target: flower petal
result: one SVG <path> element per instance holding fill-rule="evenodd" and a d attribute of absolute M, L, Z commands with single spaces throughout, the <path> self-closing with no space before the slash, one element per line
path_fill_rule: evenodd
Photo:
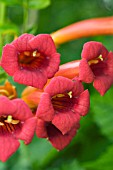
<path fill-rule="evenodd" d="M 39 35 L 38 35 L 33 38 L 29 41 L 29 45 L 30 43 L 31 48 L 36 50 L 36 49 L 41 53 L 49 57 L 51 54 L 56 53 L 56 48 L 52 39 L 50 35 L 48 34 L 41 34 Z"/>
<path fill-rule="evenodd" d="M 87 83 L 91 83 L 93 81 L 95 76 L 94 75 L 86 59 L 82 59 L 79 66 L 79 80 L 80 80 Z"/>
<path fill-rule="evenodd" d="M 38 70 L 34 72 L 27 70 L 26 70 L 22 69 L 24 70 L 19 70 L 15 72 L 14 77 L 14 81 L 19 83 L 22 84 L 32 86 L 38 88 L 43 88 L 47 81 L 47 77 L 45 71 L 42 71 Z"/>
<path fill-rule="evenodd" d="M 80 115 L 78 114 L 73 113 L 71 110 L 67 112 L 64 112 L 55 114 L 53 121 L 52 119 L 52 124 L 56 127 L 61 131 L 63 135 L 70 131 L 77 123 L 78 125 L 78 123 L 80 120 Z"/>
<path fill-rule="evenodd" d="M 83 86 L 81 81 L 79 81 L 79 78 L 75 77 L 75 78 L 71 80 L 74 82 L 74 86 L 72 92 L 73 90 L 73 96 L 79 96 L 84 90 L 84 86 Z"/>
<path fill-rule="evenodd" d="M 63 93 L 71 91 L 74 85 L 73 81 L 69 79 L 64 77 L 59 76 L 57 77 L 52 78 L 52 79 L 49 84 L 45 89 L 44 91 L 50 94 L 50 96 L 53 96 L 57 94 L 63 94 Z"/>
<path fill-rule="evenodd" d="M 59 150 L 61 150 L 65 148 L 71 141 L 74 136 L 76 135 L 77 129 L 78 128 L 73 128 L 70 132 L 64 135 L 62 135 L 62 133 L 56 128 L 54 127 L 56 126 L 51 125 L 47 127 L 48 135 L 48 139 L 51 143 L 53 146 L 54 147 Z"/>
<path fill-rule="evenodd" d="M 82 58 L 84 58 L 88 60 L 94 59 L 100 56 L 101 54 L 103 58 L 107 58 L 105 57 L 107 56 L 109 52 L 108 51 L 103 45 L 102 43 L 93 41 L 91 41 L 86 43 L 85 43 L 83 47 L 82 54 L 81 53 Z"/>
<path fill-rule="evenodd" d="M 34 37 L 34 35 L 25 33 L 26 34 L 23 34 L 11 43 L 13 45 L 14 45 L 18 52 L 20 52 L 32 50 L 32 49 L 28 42 L 30 42 L 28 41 Z"/>
<path fill-rule="evenodd" d="M 53 77 L 56 72 L 58 71 L 60 62 L 60 54 L 56 53 L 54 55 L 53 53 L 49 59 L 49 65 L 46 70 L 47 71 L 47 75 L 49 79 L 50 78 Z"/>
<path fill-rule="evenodd" d="M 16 106 L 16 110 L 13 114 L 13 116 L 16 120 L 17 119 L 21 121 L 24 121 L 29 118 L 33 117 L 32 113 L 28 106 L 23 100 L 19 99 L 15 99 L 10 101 Z"/>
<path fill-rule="evenodd" d="M 0 131 L 0 159 L 3 163 L 4 162 L 18 149 L 20 145 L 19 141 L 13 138 L 11 137 L 13 136 L 6 136 L 2 134 L 1 133 Z"/>
<path fill-rule="evenodd" d="M 21 132 L 18 134 L 16 134 L 16 138 L 23 140 L 24 140 L 25 144 L 29 144 L 31 141 L 34 135 L 35 130 L 36 128 L 37 118 L 35 117 L 31 118 L 30 118 L 25 121 L 22 128 Z"/>
<path fill-rule="evenodd" d="M 88 113 L 90 104 L 90 98 L 88 90 L 85 90 L 85 91 L 80 94 L 80 95 L 76 100 L 76 104 L 74 105 L 74 109 L 75 113 L 79 113 L 80 116 L 84 116 Z"/>
<path fill-rule="evenodd" d="M 104 76 L 99 76 L 95 78 L 93 85 L 95 89 L 99 92 L 102 97 L 109 88 L 110 88 L 113 83 L 113 78 L 112 77 L 107 75 L 102 75 Z"/>
<path fill-rule="evenodd" d="M 107 57 L 107 62 L 106 60 L 107 64 L 107 69 L 106 67 L 105 74 L 107 75 L 111 75 L 112 79 L 113 77 L 113 52 L 109 52 L 108 56 Z"/>
<path fill-rule="evenodd" d="M 47 93 L 43 93 L 41 97 L 40 102 L 38 106 L 38 108 L 36 114 L 37 117 L 46 121 L 51 121 L 53 119 L 54 113 L 54 109 L 52 105 L 50 95 Z"/>
<path fill-rule="evenodd" d="M 47 128 L 46 130 L 47 125 L 48 124 L 44 121 L 40 119 L 38 119 L 37 122 L 36 131 L 36 135 L 40 138 L 47 138 L 48 137 L 47 132 Z"/>
<path fill-rule="evenodd" d="M 0 115 L 10 115 L 14 114 L 16 110 L 16 106 L 6 97 L 4 96 L 0 96 Z M 9 108 L 9 109 L 8 110 L 8 108 Z"/>
<path fill-rule="evenodd" d="M 2 55 L 1 64 L 1 65 L 7 73 L 11 76 L 13 76 L 16 70 L 17 71 L 19 68 L 18 63 L 17 52 L 16 48 L 12 45 L 11 45 L 7 44 L 9 45 L 4 46 Z"/>

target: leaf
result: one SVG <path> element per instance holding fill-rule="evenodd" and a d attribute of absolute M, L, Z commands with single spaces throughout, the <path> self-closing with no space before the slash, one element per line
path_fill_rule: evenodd
<path fill-rule="evenodd" d="M 29 3 L 29 8 L 37 9 L 41 9 L 45 8 L 50 5 L 50 0 L 37 0 L 39 1 L 35 0 L 30 0 Z"/>
<path fill-rule="evenodd" d="M 84 167 L 88 170 L 112 170 L 113 168 L 113 145 L 112 145 L 110 146 L 109 146 L 106 152 L 101 156 L 100 157 L 100 158 L 94 161 L 88 162 L 83 164 L 83 168 Z"/>
<path fill-rule="evenodd" d="M 93 114 L 95 122 L 97 123 L 100 128 L 100 129 L 102 133 L 103 134 L 107 136 L 110 140 L 113 140 L 113 87 L 102 97 L 95 93 L 94 95 L 91 95 L 91 107 L 94 112 Z"/>
<path fill-rule="evenodd" d="M 2 2 L 9 6 L 12 5 L 10 6 L 15 5 L 21 5 L 23 0 L 0 0 L 0 2 Z"/>
<path fill-rule="evenodd" d="M 7 79 L 7 75 L 1 67 L 0 68 L 0 83 L 1 83 Z"/>
<path fill-rule="evenodd" d="M 13 24 L 3 24 L 5 25 L 1 25 L 0 28 L 0 34 L 18 34 L 19 32 L 19 30 L 17 26 Z"/>

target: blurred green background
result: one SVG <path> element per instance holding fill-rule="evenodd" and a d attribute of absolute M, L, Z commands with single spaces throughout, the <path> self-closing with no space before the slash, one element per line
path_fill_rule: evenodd
<path fill-rule="evenodd" d="M 0 162 L 0 170 L 70 170 L 112 170 L 113 166 L 113 87 L 102 97 L 93 89 L 92 85 L 85 85 L 85 88 L 88 88 L 90 92 L 90 99 L 91 103 L 90 110 L 87 116 L 81 119 L 81 126 L 77 134 L 70 144 L 63 150 L 59 152 L 54 149 L 49 142 L 44 139 L 39 139 L 35 136 L 33 140 L 29 146 L 25 146 L 21 142 L 21 146 L 17 152 L 5 163 Z M 0 41 L 1 53 L 2 51 L 2 46 L 12 41 L 15 35 L 19 35 L 25 32 L 36 34 L 43 33 L 51 33 L 63 27 L 75 22 L 86 19 L 98 17 L 113 16 L 113 0 L 50 0 L 29 0 L 29 7 L 28 4 L 28 0 L 0 0 Z M 93 40 L 102 42 L 108 50 L 113 50 L 113 36 L 99 36 L 77 39 L 59 46 L 58 50 L 61 54 L 61 63 L 63 63 L 80 58 L 83 45 L 85 42 Z M 11 78 L 8 79 L 17 87 L 19 97 L 24 86 L 19 85 L 13 82 Z M 1 70 L 0 78 L 2 79 L 4 76 Z M 26 14 L 29 8 L 29 15 Z"/>

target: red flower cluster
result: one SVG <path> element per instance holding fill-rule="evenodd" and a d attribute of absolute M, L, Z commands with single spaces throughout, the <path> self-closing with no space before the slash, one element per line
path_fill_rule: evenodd
<path fill-rule="evenodd" d="M 19 139 L 24 140 L 26 144 L 30 143 L 35 131 L 38 138 L 47 138 L 56 149 L 61 150 L 67 146 L 71 141 L 76 134 L 80 126 L 80 121 L 82 116 L 85 116 L 88 112 L 90 104 L 89 94 L 88 90 L 84 90 L 82 82 L 91 83 L 93 82 L 94 86 L 101 95 L 104 95 L 107 90 L 109 89 L 113 82 L 113 53 L 108 51 L 101 43 L 97 42 L 89 42 L 84 45 L 82 53 L 82 59 L 74 62 L 64 64 L 59 70 L 60 58 L 60 54 L 57 53 L 54 43 L 50 35 L 44 34 L 39 35 L 35 36 L 30 34 L 24 34 L 19 37 L 10 44 L 6 45 L 3 50 L 1 62 L 1 65 L 8 74 L 13 77 L 16 82 L 27 85 L 33 87 L 27 87 L 27 90 L 24 91 L 22 97 L 23 101 L 20 99 L 13 99 L 17 97 L 15 88 L 8 82 L 3 86 L 0 87 L 0 94 L 2 95 L 0 98 L 0 143 L 1 147 L 0 154 L 0 159 L 5 162 L 19 147 Z M 26 105 L 24 101 L 27 103 Z"/>
<path fill-rule="evenodd" d="M 80 119 L 81 116 L 85 116 L 88 112 L 89 108 L 89 94 L 88 90 L 84 90 L 82 84 L 77 80 L 70 80 L 66 78 L 62 77 L 58 76 L 60 77 L 53 78 L 47 87 L 45 88 L 40 100 L 36 114 L 38 118 L 37 126 L 36 131 L 37 136 L 43 138 L 47 138 L 51 142 L 53 146 L 59 150 L 60 150 L 67 146 L 75 135 L 79 127 L 79 123 Z"/>

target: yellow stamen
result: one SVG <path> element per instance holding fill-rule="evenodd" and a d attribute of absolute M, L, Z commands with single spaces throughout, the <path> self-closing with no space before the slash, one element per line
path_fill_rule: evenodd
<path fill-rule="evenodd" d="M 12 120 L 12 122 L 10 123 L 14 124 L 18 124 L 19 122 L 19 120 Z"/>
<path fill-rule="evenodd" d="M 103 56 L 101 54 L 98 58 L 102 61 L 105 60 L 101 57 Z"/>
<path fill-rule="evenodd" d="M 0 126 L 4 126 L 4 123 L 0 122 Z"/>
<path fill-rule="evenodd" d="M 13 120 L 11 115 L 10 115 L 6 118 L 8 119 L 3 121 L 7 123 L 18 124 L 19 122 L 19 120 Z"/>
<path fill-rule="evenodd" d="M 8 91 L 4 89 L 0 89 L 0 94 L 4 93 L 6 96 L 9 96 L 9 92 Z"/>
<path fill-rule="evenodd" d="M 34 56 L 32 57 L 37 57 L 37 51 L 33 51 L 32 55 Z"/>
<path fill-rule="evenodd" d="M 26 56 L 30 56 L 30 52 L 29 51 L 25 51 L 24 54 Z"/>
<path fill-rule="evenodd" d="M 7 120 L 3 120 L 7 123 L 11 123 L 12 121 L 12 116 L 10 114 L 7 118 Z"/>
<path fill-rule="evenodd" d="M 90 65 L 92 64 L 96 64 L 100 61 L 98 60 L 91 60 L 87 63 Z"/>
<path fill-rule="evenodd" d="M 72 97 L 72 92 L 71 90 L 68 94 L 71 99 Z"/>
<path fill-rule="evenodd" d="M 99 62 L 99 60 L 103 61 L 104 59 L 103 60 L 102 55 L 99 56 L 99 57 L 93 60 L 88 61 L 88 63 L 89 65 L 94 64 L 100 63 Z"/>

